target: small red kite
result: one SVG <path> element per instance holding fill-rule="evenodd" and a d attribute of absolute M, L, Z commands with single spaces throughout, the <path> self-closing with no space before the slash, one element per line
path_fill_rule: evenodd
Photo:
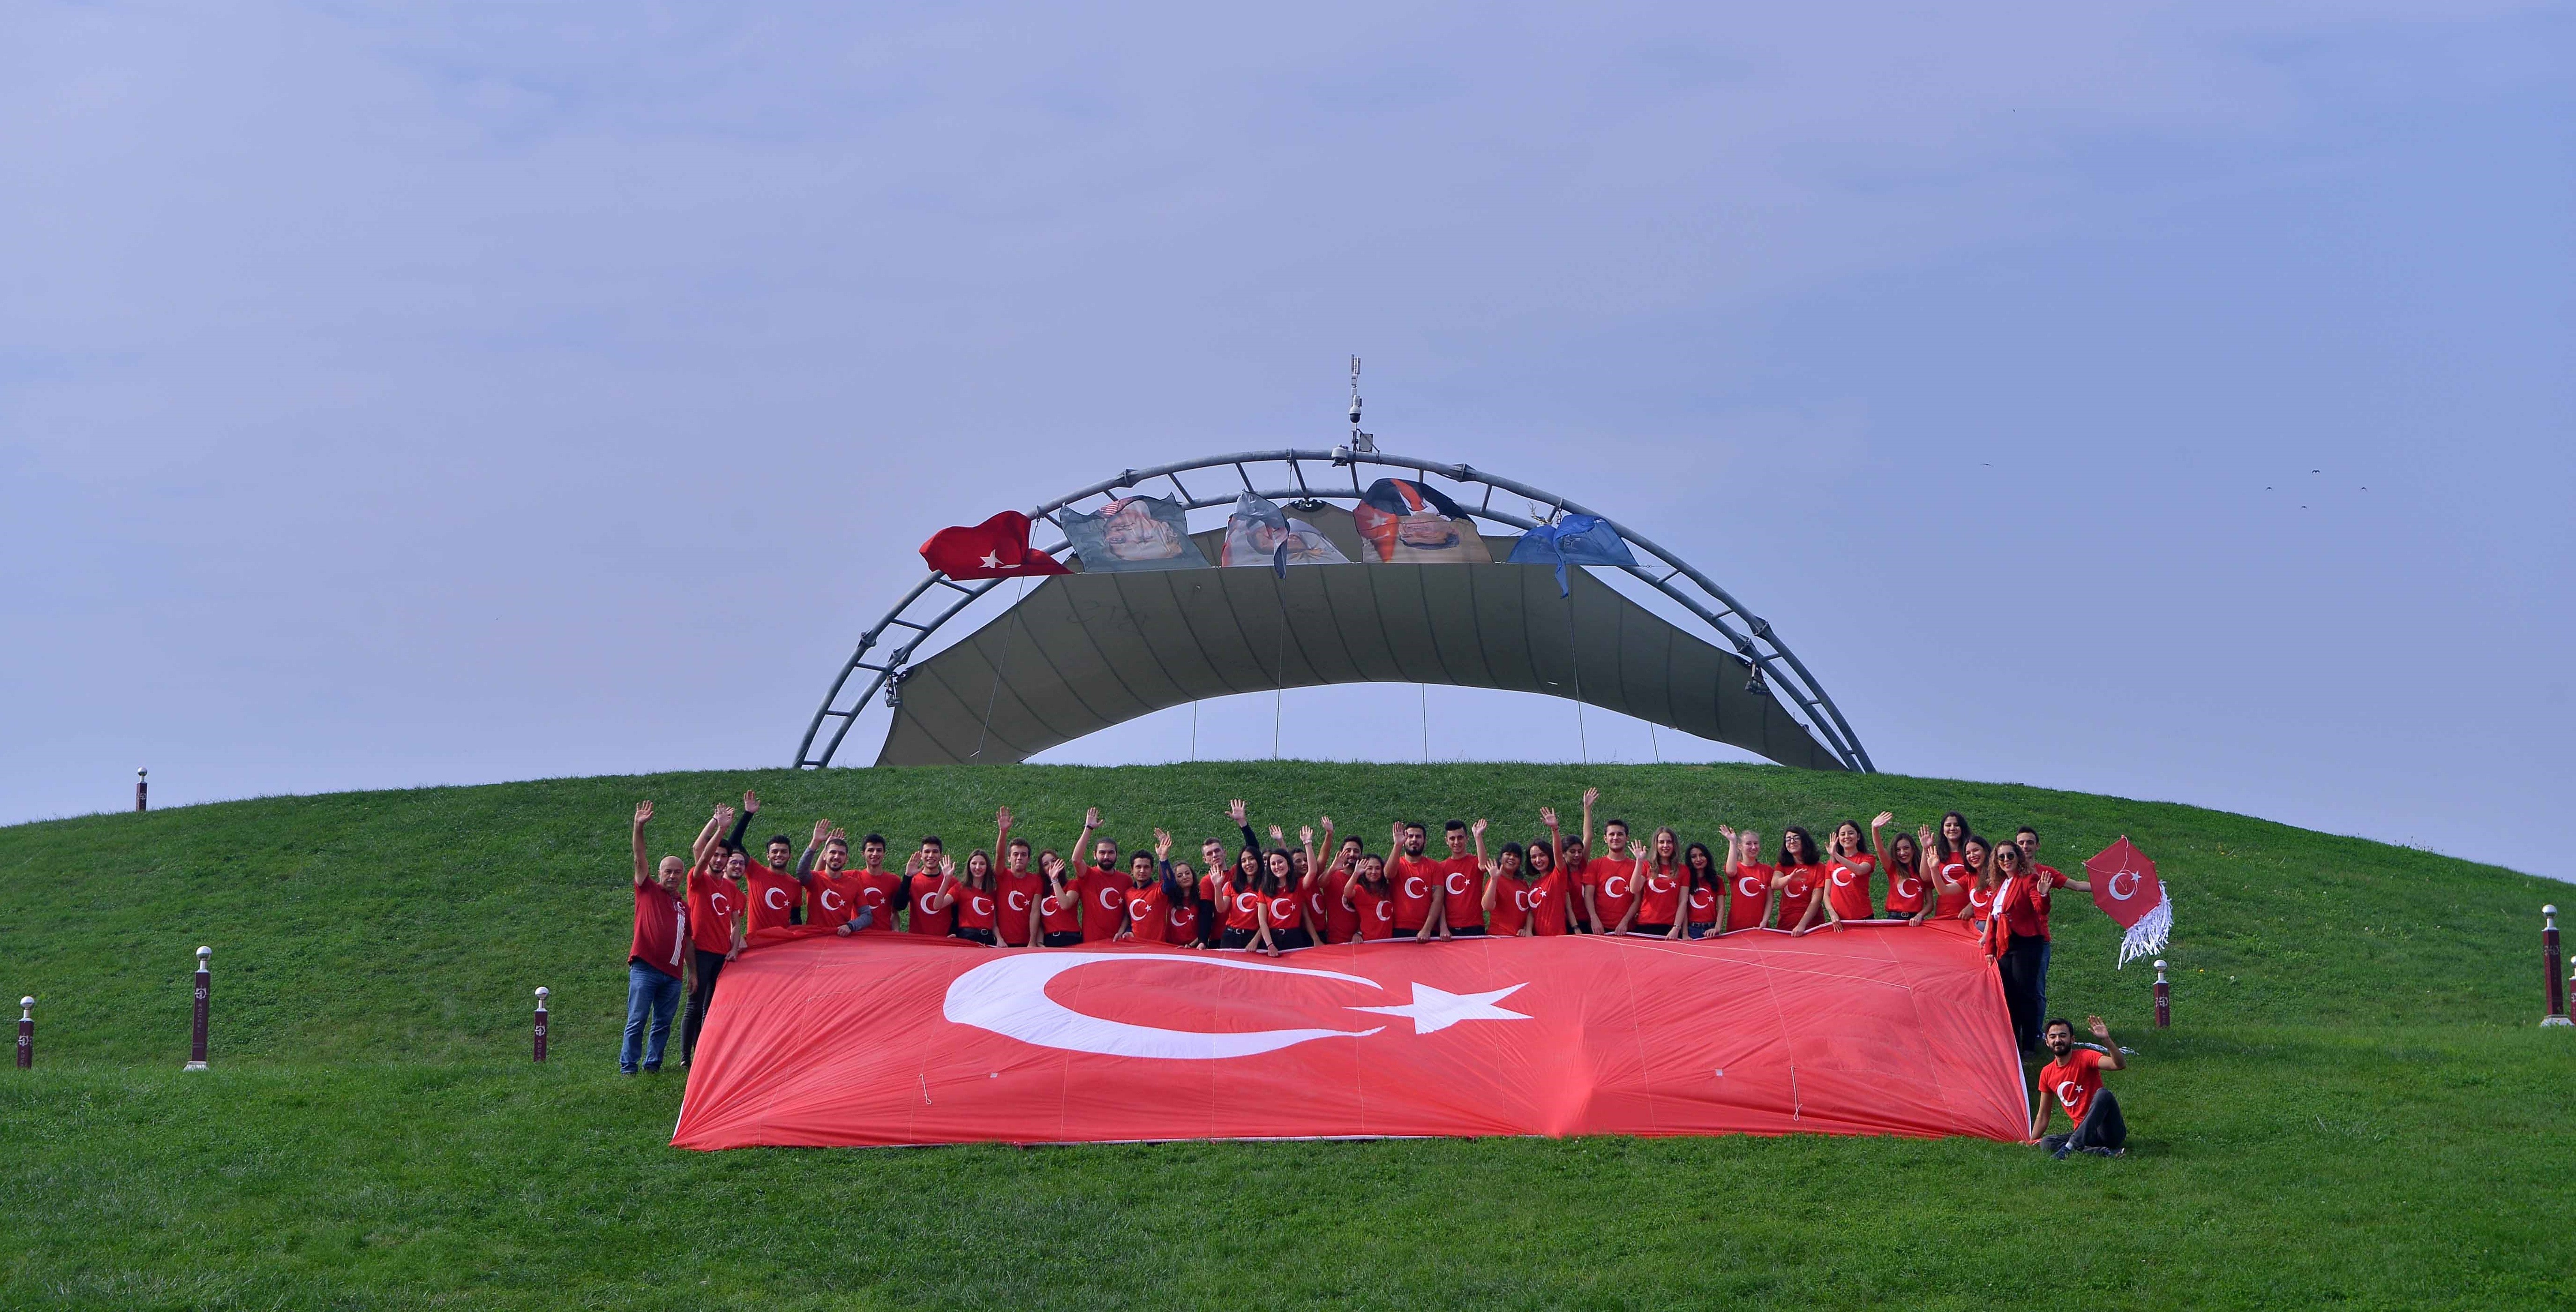
<path fill-rule="evenodd" d="M 2171 903 L 2159 879 L 2154 863 L 2125 837 L 2084 863 L 2095 904 L 2125 930 L 2118 963 L 2164 950 L 2173 925 Z"/>
<path fill-rule="evenodd" d="M 1072 571 L 1051 556 L 1028 545 L 1029 518 L 1018 511 L 1004 511 L 975 526 L 957 526 L 941 530 L 923 543 L 919 552 L 931 569 L 954 579 L 981 579 L 1066 574 Z"/>

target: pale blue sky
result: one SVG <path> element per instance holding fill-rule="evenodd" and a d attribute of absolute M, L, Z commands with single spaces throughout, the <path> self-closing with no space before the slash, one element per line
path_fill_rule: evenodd
<path fill-rule="evenodd" d="M 2576 134 L 2567 6 L 2388 5 L 1718 9 L 1707 5 L 1030 8 L 11 5 L 0 25 L 0 473 L 9 481 L 0 821 L 120 807 L 144 763 L 164 804 L 264 793 L 783 762 L 855 634 L 916 576 L 925 535 L 1140 465 L 1233 448 L 1334 442 L 1349 352 L 1367 356 L 1371 425 L 1388 448 L 1508 472 L 1602 507 L 1686 554 L 1779 625 L 1886 768 L 2192 801 L 2576 877 L 2546 829 L 2576 716 L 2570 691 Z M 1563 704 L 1434 688 L 1435 755 L 1574 758 Z M 1289 693 L 1289 753 L 1412 757 L 1412 688 Z M 1165 760 L 1187 752 L 1186 710 L 1070 744 L 1052 759 Z M 1266 698 L 1202 708 L 1201 755 L 1267 755 Z M 1591 715 L 1595 758 L 1648 759 L 1643 726 Z"/>

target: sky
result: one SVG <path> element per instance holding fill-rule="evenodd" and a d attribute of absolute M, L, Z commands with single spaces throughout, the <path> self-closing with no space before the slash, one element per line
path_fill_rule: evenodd
<path fill-rule="evenodd" d="M 1775 623 L 1886 770 L 2187 801 L 2576 879 L 2576 856 L 2538 838 L 2574 736 L 2576 501 L 2576 18 L 2566 5 L 2446 3 L 1892 6 L 1119 6 L 9 5 L 0 29 L 0 464 L 13 520 L 0 551 L 0 823 L 123 808 L 144 765 L 157 802 L 601 773 L 784 765 L 855 637 L 919 576 L 922 538 L 1140 466 L 1233 450 L 1336 442 L 1354 353 L 1383 448 L 1498 471 L 1590 504 L 1673 548 Z M 1633 720 L 1512 694 L 1375 685 L 1232 699 L 1131 721 L 1041 758 L 1095 763 L 1270 755 L 1274 708 L 1286 755 L 1399 759 L 1456 759 L 1743 759 Z"/>

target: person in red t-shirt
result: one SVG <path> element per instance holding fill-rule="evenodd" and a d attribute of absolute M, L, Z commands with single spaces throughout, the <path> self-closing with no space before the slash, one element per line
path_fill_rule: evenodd
<path fill-rule="evenodd" d="M 931 937 L 950 937 L 955 927 L 954 900 L 947 891 L 956 874 L 955 861 L 945 856 L 942 841 L 934 835 L 925 837 L 920 850 L 907 861 L 905 876 L 906 895 L 906 933 Z"/>
<path fill-rule="evenodd" d="M 1779 868 L 1779 897 L 1776 926 L 1800 935 L 1821 926 L 1826 914 L 1817 896 L 1824 886 L 1826 874 L 1823 858 L 1809 832 L 1800 826 L 1786 826 L 1783 831 L 1782 858 Z"/>
<path fill-rule="evenodd" d="M 1229 950 L 1249 950 L 1261 943 L 1263 922 L 1262 857 L 1253 847 L 1240 848 L 1232 863 L 1216 881 L 1213 900 L 1219 909 L 1220 932 L 1219 947 Z"/>
<path fill-rule="evenodd" d="M 630 945 L 628 1011 L 619 1061 L 620 1072 L 631 1076 L 639 1070 L 658 1072 L 662 1064 L 671 1025 L 680 1003 L 689 941 L 684 893 L 688 863 L 676 856 L 663 857 L 656 869 L 648 857 L 645 830 L 655 811 L 651 801 L 638 803 L 632 821 L 634 919 Z M 649 1047 L 645 1038 L 649 1020 Z"/>
<path fill-rule="evenodd" d="M 1555 847 L 1559 866 L 1567 876 L 1568 918 L 1570 932 L 1598 934 L 1610 927 L 1601 922 L 1596 907 L 1597 872 L 1591 870 L 1593 813 L 1599 794 L 1598 787 L 1586 789 L 1581 798 L 1581 831 L 1574 839 L 1556 838 Z M 1548 821 L 1554 833 L 1553 819 Z"/>
<path fill-rule="evenodd" d="M 1444 824 L 1444 839 L 1450 855 L 1438 864 L 1440 908 L 1438 938 L 1445 939 L 1482 936 L 1486 933 L 1483 891 L 1485 865 L 1482 839 L 1488 821 L 1481 818 L 1471 827 L 1455 819 Z M 1471 833 L 1474 852 L 1468 850 Z"/>
<path fill-rule="evenodd" d="M 1627 822 L 1613 818 L 1603 825 L 1603 849 L 1591 853 L 1588 841 L 1585 846 L 1588 855 L 1583 868 L 1596 933 L 1626 934 L 1635 926 L 1638 897 L 1649 855 L 1645 847 L 1631 847 Z"/>
<path fill-rule="evenodd" d="M 744 909 L 747 915 L 746 935 L 765 929 L 804 923 L 806 872 L 810 867 L 803 864 L 789 865 L 794 853 L 789 835 L 775 834 L 765 844 L 766 862 L 747 861 L 744 876 L 747 891 Z M 760 808 L 755 792 L 746 789 L 740 814 L 734 819 L 725 843 L 748 853 L 743 841 L 749 824 Z"/>
<path fill-rule="evenodd" d="M 1124 891 L 1127 881 L 1120 871 L 1117 843 L 1106 837 L 1095 838 L 1102 816 L 1097 806 L 1086 809 L 1083 831 L 1072 851 L 1078 856 L 1088 850 L 1091 863 L 1074 871 L 1071 890 L 1079 910 L 1084 944 L 1111 941 L 1126 926 Z"/>
<path fill-rule="evenodd" d="M 1352 913 L 1356 926 L 1354 942 L 1382 941 L 1394 937 L 1395 894 L 1389 883 L 1383 859 L 1375 854 L 1364 853 L 1355 861 L 1352 879 L 1344 886 L 1343 903 Z"/>
<path fill-rule="evenodd" d="M 907 900 L 906 877 L 885 867 L 888 845 L 882 834 L 870 833 L 861 838 L 859 849 L 863 864 L 853 872 L 856 881 L 858 906 L 868 914 L 847 923 L 852 932 L 893 933 Z M 850 844 L 837 828 L 826 841 L 824 859 L 828 866 L 834 859 L 831 848 L 837 844 L 840 850 L 839 861 L 846 866 Z"/>
<path fill-rule="evenodd" d="M 687 871 L 686 888 L 692 946 L 687 965 L 687 1004 L 682 1025 L 681 1067 L 688 1068 L 721 971 L 743 946 L 741 879 L 749 863 L 739 847 L 723 840 L 702 843 L 698 862 Z M 720 829 L 732 812 L 730 807 L 719 807 L 709 830 Z"/>
<path fill-rule="evenodd" d="M 2049 1019 L 2044 1028 L 2044 1043 L 2055 1059 L 2041 1068 L 2031 1134 L 2037 1144 L 2060 1160 L 2073 1151 L 2112 1157 L 2125 1156 L 2126 1126 L 2115 1096 L 2101 1084 L 2100 1072 L 2126 1069 L 2124 1056 L 2100 1016 L 2088 1016 L 2088 1026 L 2104 1050 L 2077 1049 L 2072 1024 L 2062 1017 Z M 2055 1106 L 2065 1109 L 2072 1131 L 2064 1135 L 2044 1135 Z"/>
<path fill-rule="evenodd" d="M 1957 917 L 1967 925 L 1981 946 L 1987 943 L 1989 922 L 1992 914 L 1994 894 L 2000 883 L 1990 858 L 1991 850 L 1985 839 L 1971 834 L 1960 850 L 1967 869 L 1961 894 L 1962 905 Z"/>
<path fill-rule="evenodd" d="M 1032 852 L 1027 840 L 1010 838 L 1012 816 L 1008 806 L 997 810 L 997 851 L 1003 853 L 1003 866 L 996 879 L 999 907 L 995 924 L 1002 946 L 1025 947 L 1038 943 L 1042 916 L 1040 904 L 1048 894 L 1045 879 L 1030 868 Z"/>
<path fill-rule="evenodd" d="M 1767 927 L 1773 898 L 1780 882 L 1775 868 L 1761 861 L 1761 840 L 1758 832 L 1750 829 L 1741 831 L 1720 824 L 1719 831 L 1728 851 L 1721 868 L 1725 878 L 1725 893 L 1716 932 L 1721 934 Z"/>
<path fill-rule="evenodd" d="M 1042 946 L 1051 948 L 1072 947 L 1082 944 L 1080 893 L 1073 885 L 1075 871 L 1052 848 L 1039 854 L 1039 864 L 1047 883 L 1047 892 L 1039 904 Z"/>
<path fill-rule="evenodd" d="M 1872 826 L 1872 848 L 1881 854 L 1888 885 L 1886 912 L 1890 918 L 1901 919 L 1912 925 L 1920 925 L 1930 913 L 1929 881 L 1922 871 L 1921 848 L 1915 837 L 1899 831 L 1891 843 L 1883 833 L 1884 825 L 1893 819 L 1891 814 L 1884 813 Z"/>
<path fill-rule="evenodd" d="M 1684 848 L 1683 864 L 1688 880 L 1686 923 L 1687 938 L 1694 940 L 1705 938 L 1716 932 L 1727 881 L 1709 848 L 1703 843 L 1694 841 Z"/>
<path fill-rule="evenodd" d="M 1862 833 L 1857 822 L 1847 821 L 1835 827 L 1828 841 L 1828 859 L 1826 869 L 1825 923 L 1840 931 L 1843 923 L 1877 918 L 1870 884 L 1877 866 L 1877 856 L 1862 850 Z M 1893 816 L 1882 811 L 1872 824 L 1882 828 Z"/>
<path fill-rule="evenodd" d="M 1531 883 L 1527 877 L 1524 848 L 1518 842 L 1505 842 L 1495 860 L 1486 867 L 1481 909 L 1489 932 L 1497 936 L 1529 936 L 1533 935 Z M 1481 820 L 1478 838 L 1481 851 Z"/>
<path fill-rule="evenodd" d="M 1342 896 L 1351 878 L 1363 846 L 1357 837 L 1345 838 L 1331 858 L 1308 883 L 1308 928 L 1318 942 L 1328 944 L 1353 942 L 1359 927 L 1358 914 Z M 1315 869 L 1327 853 L 1333 853 L 1333 822 L 1328 815 L 1319 817 L 1322 833 L 1321 845 L 1314 843 L 1311 829 L 1300 828 L 1300 841 L 1307 850 L 1309 869 Z"/>
<path fill-rule="evenodd" d="M 1121 941 L 1164 942 L 1168 929 L 1169 899 L 1166 895 L 1166 885 L 1170 878 L 1167 858 L 1171 840 L 1168 832 L 1156 829 L 1157 848 L 1151 855 L 1139 849 L 1127 858 L 1128 878 L 1122 892 L 1122 911 L 1126 920 L 1112 938 Z"/>
<path fill-rule="evenodd" d="M 1443 865 L 1425 854 L 1426 828 L 1418 822 L 1397 822 L 1391 828 L 1391 840 L 1397 853 L 1387 865 L 1387 877 L 1394 896 L 1394 938 L 1417 940 L 1438 935 Z"/>
<path fill-rule="evenodd" d="M 874 923 L 881 913 L 868 905 L 866 879 L 845 867 L 849 848 L 845 835 L 826 820 L 816 821 L 815 838 L 799 860 L 798 875 L 813 907 L 810 924 L 831 928 L 845 936 Z M 823 867 L 814 870 L 811 865 L 819 848 Z"/>
<path fill-rule="evenodd" d="M 954 908 L 954 936 L 990 947 L 1000 947 L 996 926 L 1000 907 L 997 873 L 988 853 L 977 849 L 969 854 L 963 875 L 950 875 L 943 884 L 940 895 Z"/>
<path fill-rule="evenodd" d="M 1658 828 L 1638 855 L 1642 858 L 1637 867 L 1637 898 L 1628 933 L 1677 940 L 1684 934 L 1683 910 L 1689 883 L 1689 875 L 1682 865 L 1678 836 L 1669 826 Z"/>
<path fill-rule="evenodd" d="M 1541 814 L 1550 829 L 1550 839 L 1533 839 L 1524 850 L 1530 906 L 1529 927 L 1533 936 L 1562 936 L 1568 932 L 1567 925 L 1571 876 L 1556 864 L 1554 843 L 1557 838 L 1553 809 L 1543 809 Z"/>
<path fill-rule="evenodd" d="M 2013 843 L 2020 848 L 2035 872 L 2035 877 L 2046 881 L 2049 889 L 2066 888 L 2090 894 L 2090 881 L 2070 879 L 2060 871 L 2038 862 L 2040 839 L 2036 829 L 2025 824 L 2016 830 Z M 2047 981 L 2053 946 L 2048 920 L 2049 902 L 2045 897 L 2040 902 L 2040 939 L 2036 989 L 2039 1008 L 2044 1013 L 2046 1009 Z"/>

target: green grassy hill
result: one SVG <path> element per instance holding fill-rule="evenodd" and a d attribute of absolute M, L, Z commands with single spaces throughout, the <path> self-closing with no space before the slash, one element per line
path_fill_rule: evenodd
<path fill-rule="evenodd" d="M 1709 1303 L 1986 1306 L 2050 1268 L 2058 1294 L 2094 1306 L 2576 1304 L 2568 1096 L 2576 1035 L 2538 1030 L 2537 909 L 2568 886 L 2457 860 L 2215 812 L 2018 787 L 1740 767 L 1369 766 L 1262 763 L 662 775 L 255 801 L 0 828 L 0 993 L 39 995 L 39 1070 L 0 1076 L 0 1300 L 12 1306 L 904 1306 L 1253 1304 L 1682 1306 Z M 2061 912 L 2051 1009 L 2101 1012 L 2140 1056 L 2115 1082 L 2137 1136 L 2130 1159 L 2058 1163 L 1990 1142 L 1829 1139 L 1487 1141 L 684 1154 L 666 1147 L 683 1076 L 622 1080 L 613 1070 L 623 1005 L 627 813 L 640 796 L 657 801 L 656 851 L 680 850 L 713 803 L 758 788 L 754 839 L 829 816 L 852 829 L 986 846 L 994 807 L 1012 804 L 1034 842 L 1069 844 L 1085 805 L 1102 805 L 1113 837 L 1221 834 L 1223 800 L 1242 795 L 1263 824 L 1331 813 L 1346 832 L 1377 835 L 1394 816 L 1491 818 L 1524 837 L 1542 803 L 1569 810 L 1586 782 L 1605 789 L 1604 813 L 1705 838 L 1718 823 L 1819 826 L 1889 808 L 1907 828 L 1954 805 L 1994 837 L 2031 822 L 2066 869 L 2125 832 L 2157 859 L 2176 900 L 2174 1030 L 2148 1030 L 2149 972 L 2112 970 L 2114 928 L 2080 901 Z M 182 1077 L 193 948 L 216 947 L 215 1071 Z M 555 1060 L 526 1061 L 531 989 L 554 989 Z"/>

